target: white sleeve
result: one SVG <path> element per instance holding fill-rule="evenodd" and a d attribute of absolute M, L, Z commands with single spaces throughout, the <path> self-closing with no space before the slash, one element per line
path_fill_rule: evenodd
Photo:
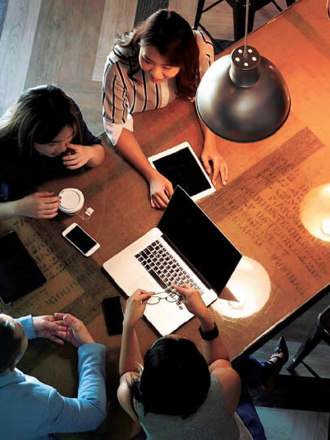
<path fill-rule="evenodd" d="M 105 118 L 103 120 L 106 133 L 113 146 L 115 146 L 116 145 L 121 134 L 123 128 L 125 128 L 132 132 L 134 131 L 133 128 L 133 117 L 129 114 L 128 113 L 126 122 L 122 124 L 111 123 L 110 121 Z"/>

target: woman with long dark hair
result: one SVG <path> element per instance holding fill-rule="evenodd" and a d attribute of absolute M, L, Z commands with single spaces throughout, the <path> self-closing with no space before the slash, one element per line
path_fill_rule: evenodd
<path fill-rule="evenodd" d="M 126 159 L 145 177 L 150 187 L 151 206 L 157 208 L 165 208 L 173 192 L 173 188 L 171 182 L 151 167 L 133 133 L 133 114 L 164 107 L 177 98 L 193 101 L 202 75 L 214 60 L 214 53 L 212 43 L 202 32 L 193 31 L 187 21 L 174 11 L 160 9 L 134 29 L 117 38 L 115 46 L 107 58 L 104 74 L 103 87 L 103 118 L 105 130 L 111 142 Z M 201 159 L 214 184 L 220 173 L 223 185 L 227 182 L 228 172 L 226 163 L 218 151 L 215 135 L 200 121 L 204 136 L 204 143 Z"/>
<path fill-rule="evenodd" d="M 104 152 L 100 139 L 96 137 L 88 130 L 78 106 L 64 91 L 52 85 L 43 85 L 26 90 L 20 97 L 15 105 L 7 113 L 0 123 L 0 203 L 0 220 L 17 215 L 38 218 L 52 218 L 57 215 L 59 204 L 59 197 L 51 192 L 35 192 L 35 187 L 39 184 L 62 173 L 66 170 L 75 170 L 84 166 L 93 167 L 97 166 L 104 160 Z"/>

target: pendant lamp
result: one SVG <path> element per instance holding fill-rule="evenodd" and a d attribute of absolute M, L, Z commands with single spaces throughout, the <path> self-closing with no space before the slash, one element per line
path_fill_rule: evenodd
<path fill-rule="evenodd" d="M 207 127 L 217 135 L 232 141 L 243 142 L 254 142 L 265 138 L 276 132 L 286 120 L 290 110 L 290 97 L 288 89 L 281 74 L 269 60 L 261 56 L 255 48 L 247 45 L 247 31 L 249 7 L 249 0 L 246 0 L 245 33 L 245 41 L 243 46 L 235 48 L 231 54 L 220 58 L 211 65 L 204 75 L 197 90 L 196 101 L 196 106 L 198 114 Z"/>

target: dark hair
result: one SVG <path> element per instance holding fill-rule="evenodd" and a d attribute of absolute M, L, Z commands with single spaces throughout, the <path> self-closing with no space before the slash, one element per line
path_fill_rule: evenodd
<path fill-rule="evenodd" d="M 22 338 L 15 336 L 15 323 L 8 319 L 6 315 L 1 314 L 0 317 L 0 375 L 10 367 L 17 357 L 20 351 L 22 340 Z"/>
<path fill-rule="evenodd" d="M 144 359 L 144 367 L 140 377 L 129 386 L 133 397 L 142 403 L 144 407 L 145 415 L 148 411 L 158 414 L 175 415 L 179 415 L 184 418 L 195 412 L 205 400 L 210 386 L 210 374 L 206 361 L 192 341 L 184 338 L 177 339 L 165 337 L 158 340 L 147 352 Z"/>
<path fill-rule="evenodd" d="M 34 152 L 33 146 L 34 142 L 45 144 L 51 142 L 63 128 L 67 125 L 71 126 L 77 133 L 78 138 L 82 138 L 79 127 L 79 120 L 71 99 L 60 89 L 51 84 L 28 89 L 20 96 L 9 120 L 4 123 L 0 129 L 0 141 L 10 139 L 16 139 L 19 154 L 31 158 Z"/>
<path fill-rule="evenodd" d="M 116 44 L 122 47 L 130 47 L 132 51 L 132 56 L 135 60 L 130 60 L 130 70 L 128 74 L 131 79 L 136 71 L 137 62 L 140 45 L 153 46 L 158 50 L 160 54 L 166 57 L 171 65 L 180 67 L 180 71 L 176 77 L 177 85 L 177 96 L 189 100 L 194 98 L 200 80 L 199 67 L 199 48 L 191 28 L 188 22 L 176 12 L 164 9 L 161 9 L 153 14 L 131 31 L 125 33 L 116 39 Z"/>

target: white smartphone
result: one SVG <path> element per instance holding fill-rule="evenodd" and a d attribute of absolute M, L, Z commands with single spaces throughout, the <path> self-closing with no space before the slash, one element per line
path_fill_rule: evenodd
<path fill-rule="evenodd" d="M 70 226 L 65 229 L 62 233 L 63 237 L 65 238 L 85 256 L 88 257 L 94 253 L 101 245 L 96 241 L 80 226 L 76 223 L 72 223 Z"/>

